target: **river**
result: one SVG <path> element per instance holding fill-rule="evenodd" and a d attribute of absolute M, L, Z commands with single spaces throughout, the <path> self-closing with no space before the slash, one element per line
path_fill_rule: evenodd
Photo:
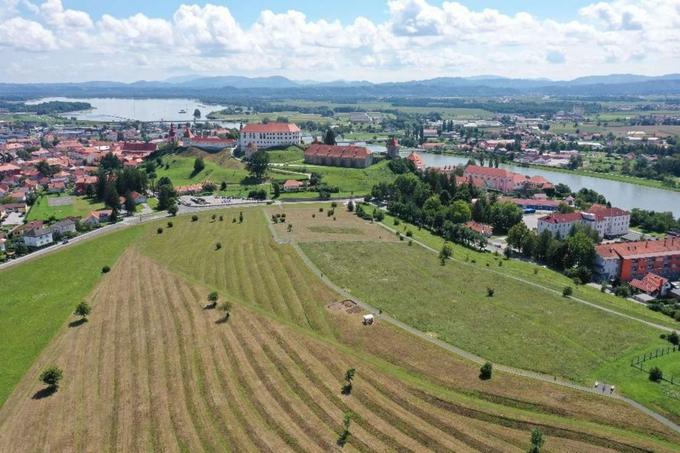
<path fill-rule="evenodd" d="M 146 121 L 150 122 L 161 121 L 167 121 L 182 122 L 193 121 L 193 114 L 195 109 L 199 109 L 204 119 L 210 112 L 221 110 L 227 107 L 220 105 L 206 105 L 197 100 L 179 98 L 175 99 L 144 99 L 122 98 L 75 98 L 53 97 L 37 99 L 27 102 L 27 104 L 34 104 L 51 101 L 86 102 L 92 105 L 92 109 L 83 111 L 64 113 L 64 117 L 74 117 L 80 120 L 101 121 Z M 224 123 L 223 127 L 238 128 L 238 123 Z"/>
<path fill-rule="evenodd" d="M 532 176 L 536 175 L 544 177 L 555 184 L 562 183 L 568 185 L 572 190 L 577 191 L 583 188 L 591 189 L 604 195 L 614 206 L 629 210 L 633 208 L 637 208 L 662 212 L 672 212 L 675 217 L 680 217 L 680 192 L 676 192 L 588 176 L 552 171 L 545 169 L 529 168 L 513 165 L 501 164 L 500 167 L 522 174 Z M 466 164 L 469 159 L 465 157 L 419 152 L 426 166 L 437 167 Z"/>

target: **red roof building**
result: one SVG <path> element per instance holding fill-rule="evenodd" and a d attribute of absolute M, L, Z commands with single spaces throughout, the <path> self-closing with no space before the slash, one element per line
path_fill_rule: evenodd
<path fill-rule="evenodd" d="M 425 166 L 424 162 L 421 156 L 415 152 L 411 152 L 406 158 L 407 159 L 414 163 L 415 166 L 417 170 L 422 170 L 426 167 Z"/>
<path fill-rule="evenodd" d="M 596 247 L 596 259 L 595 272 L 602 278 L 612 279 L 617 277 L 624 281 L 641 280 L 646 274 L 651 273 L 672 280 L 680 277 L 680 238 L 668 237 L 662 240 L 642 241 L 622 243 L 604 244 Z"/>
<path fill-rule="evenodd" d="M 651 296 L 664 296 L 670 287 L 669 280 L 653 273 L 648 273 L 641 280 L 637 279 L 633 279 L 630 283 L 631 286 Z"/>
<path fill-rule="evenodd" d="M 301 132 L 298 126 L 292 123 L 275 123 L 247 124 L 240 130 L 239 145 L 243 150 L 247 150 L 248 145 L 252 143 L 260 149 L 298 145 L 301 143 Z"/>
<path fill-rule="evenodd" d="M 329 145 L 318 143 L 314 143 L 307 148 L 304 153 L 305 162 L 310 164 L 358 168 L 366 168 L 372 164 L 372 154 L 367 148 L 359 146 L 345 146 Z"/>

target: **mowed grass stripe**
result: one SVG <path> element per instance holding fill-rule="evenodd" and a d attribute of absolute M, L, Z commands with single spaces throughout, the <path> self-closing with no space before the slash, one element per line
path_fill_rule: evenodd
<path fill-rule="evenodd" d="M 140 287 L 138 291 L 145 335 L 144 343 L 146 362 L 148 369 L 146 386 L 150 402 L 150 430 L 151 448 L 155 451 L 177 451 L 180 444 L 170 411 L 167 395 L 162 390 L 167 389 L 163 369 L 163 363 L 166 359 L 158 354 L 158 347 L 159 334 L 161 329 L 156 316 L 152 317 L 154 306 L 154 294 L 148 284 L 141 285 L 140 272 L 135 272 Z M 137 260 L 142 259 L 137 253 Z"/>
<path fill-rule="evenodd" d="M 260 319 L 256 321 L 251 316 L 250 320 L 254 322 L 248 326 L 258 339 L 265 354 L 299 398 L 333 431 L 339 435 L 342 429 L 341 421 L 344 413 L 342 405 L 337 405 L 322 392 L 318 385 L 309 378 L 310 370 L 300 369 L 292 360 L 269 335 L 265 336 L 258 332 L 271 332 L 271 326 L 267 323 L 263 324 Z M 375 451 L 387 448 L 383 443 L 379 441 L 358 425 L 353 430 L 353 434 L 349 440 L 349 444 L 361 451 Z M 365 439 L 372 445 L 369 445 L 361 439 Z"/>
<path fill-rule="evenodd" d="M 222 329 L 223 344 L 234 365 L 234 370 L 238 371 L 237 377 L 239 384 L 250 397 L 250 400 L 268 427 L 274 432 L 294 451 L 300 452 L 314 450 L 308 445 L 301 445 L 299 438 L 303 436 L 290 428 L 290 423 L 285 415 L 281 414 L 281 409 L 272 404 L 271 400 L 266 399 L 263 402 L 261 399 L 263 392 L 258 391 L 260 386 L 256 387 L 257 381 L 252 375 L 252 370 L 247 370 L 247 360 L 244 356 L 242 351 L 237 348 L 238 340 L 233 334 L 229 328 Z M 269 413 L 274 410 L 275 414 Z"/>
<path fill-rule="evenodd" d="M 168 299 L 172 304 L 171 315 L 174 323 L 179 345 L 180 360 L 183 368 L 184 387 L 188 397 L 189 409 L 196 422 L 203 447 L 209 451 L 222 451 L 226 448 L 227 443 L 220 429 L 216 427 L 204 383 L 204 372 L 197 353 L 199 347 L 190 312 L 187 308 L 186 295 L 182 289 L 182 283 L 177 279 L 164 274 L 164 292 L 172 294 Z"/>
<path fill-rule="evenodd" d="M 262 350 L 262 346 L 258 338 L 253 335 L 252 330 L 248 329 L 246 323 L 239 320 L 232 324 L 235 334 L 242 338 L 241 346 L 249 359 L 252 367 L 260 381 L 265 387 L 269 393 L 291 418 L 297 426 L 301 430 L 321 448 L 326 451 L 333 448 L 333 444 L 336 433 L 314 414 L 310 407 L 300 400 L 290 384 L 267 359 Z"/>
<path fill-rule="evenodd" d="M 408 452 L 421 450 L 422 446 L 384 420 L 376 413 L 366 406 L 360 400 L 348 398 L 341 398 L 339 394 L 342 386 L 341 377 L 332 373 L 327 367 L 327 363 L 319 359 L 310 353 L 309 348 L 303 343 L 295 349 L 291 346 L 284 335 L 275 328 L 271 328 L 269 332 L 276 342 L 297 365 L 298 367 L 307 371 L 307 375 L 317 387 L 345 413 L 351 411 L 356 415 L 354 422 L 387 445 L 390 450 Z M 329 389 L 328 385 L 333 385 Z"/>
<path fill-rule="evenodd" d="M 445 433 L 435 429 L 435 434 L 431 426 L 427 426 L 426 422 L 409 413 L 397 404 L 382 395 L 375 389 L 370 386 L 360 384 L 359 370 L 354 384 L 352 393 L 354 397 L 349 399 L 359 399 L 363 402 L 382 418 L 403 433 L 421 444 L 421 448 L 437 451 L 456 451 L 467 448 L 465 444 L 449 437 Z M 325 351 L 312 347 L 312 354 L 319 354 L 320 360 L 327 362 L 329 370 L 335 375 L 344 375 L 345 365 L 340 363 Z"/>
<path fill-rule="evenodd" d="M 184 311 L 189 319 L 190 333 L 194 346 L 193 355 L 198 374 L 197 382 L 203 401 L 208 407 L 207 413 L 212 415 L 213 427 L 217 433 L 225 433 L 228 444 L 234 452 L 242 450 L 242 445 L 234 431 L 235 427 L 229 423 L 224 410 L 224 404 L 218 404 L 216 398 L 223 399 L 221 393 L 216 392 L 212 384 L 217 381 L 216 372 L 214 362 L 206 357 L 207 347 L 212 331 L 216 326 L 207 326 L 204 318 L 197 322 L 195 312 L 200 308 L 200 294 L 194 288 L 190 288 L 178 279 L 174 279 L 176 290 L 181 296 Z"/>
<path fill-rule="evenodd" d="M 204 451 L 211 451 L 217 443 L 206 431 L 204 418 L 199 415 L 193 395 L 198 392 L 193 385 L 193 375 L 184 344 L 184 337 L 181 333 L 182 329 L 176 313 L 177 297 L 170 289 L 164 274 L 158 278 L 162 291 L 164 302 L 158 301 L 158 303 L 170 304 L 173 309 L 167 310 L 166 306 L 160 309 L 167 318 L 164 328 L 169 334 L 168 350 L 176 353 L 170 353 L 174 363 L 170 364 L 170 368 L 174 367 L 179 373 L 168 378 L 178 383 L 179 392 L 172 395 L 182 396 L 182 407 L 177 410 L 182 418 L 185 414 L 189 416 L 190 423 L 199 442 L 187 444 L 187 448 L 194 450 L 200 446 Z"/>

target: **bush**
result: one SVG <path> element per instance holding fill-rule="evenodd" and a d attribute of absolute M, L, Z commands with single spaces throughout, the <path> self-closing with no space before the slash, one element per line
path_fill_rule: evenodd
<path fill-rule="evenodd" d="M 667 336 L 667 340 L 674 345 L 676 345 L 680 344 L 680 337 L 676 331 L 674 331 L 669 335 Z"/>
<path fill-rule="evenodd" d="M 157 227 L 157 234 L 162 234 L 163 232 L 163 228 L 159 227 L 158 229 Z"/>
<path fill-rule="evenodd" d="M 91 311 L 91 307 L 85 302 L 81 302 L 76 308 L 74 312 L 74 315 L 79 316 L 84 319 L 89 315 Z"/>
<path fill-rule="evenodd" d="M 480 371 L 479 378 L 483 380 L 487 380 L 491 379 L 492 375 L 492 364 L 489 362 L 484 363 L 480 369 Z"/>
<path fill-rule="evenodd" d="M 59 384 L 63 377 L 63 372 L 59 367 L 53 366 L 44 370 L 41 374 L 39 378 L 40 380 L 51 388 L 54 389 L 58 388 Z"/>
<path fill-rule="evenodd" d="M 192 215 L 191 220 L 193 222 L 199 221 L 198 220 L 198 216 L 196 215 Z"/>
<path fill-rule="evenodd" d="M 652 367 L 649 371 L 649 380 L 655 382 L 660 382 L 663 378 L 663 374 L 662 370 L 658 367 L 654 366 L 656 367 Z"/>
<path fill-rule="evenodd" d="M 336 208 L 337 206 L 337 202 L 331 202 L 331 206 L 332 208 Z"/>
<path fill-rule="evenodd" d="M 110 272 L 110 267 L 107 265 L 106 265 L 102 267 L 102 273 L 106 273 Z"/>
<path fill-rule="evenodd" d="M 572 287 L 568 286 L 566 288 L 565 286 L 562 292 L 563 297 L 568 297 L 572 295 L 573 294 L 573 290 Z"/>
<path fill-rule="evenodd" d="M 383 211 L 379 209 L 375 209 L 373 214 L 373 218 L 379 222 L 384 220 L 385 215 Z"/>
<path fill-rule="evenodd" d="M 493 297 L 495 293 L 495 289 L 490 287 L 487 287 L 487 297 Z"/>
<path fill-rule="evenodd" d="M 224 220 L 224 218 L 222 214 L 221 216 L 220 214 L 219 219 L 220 222 Z"/>
<path fill-rule="evenodd" d="M 173 228 L 174 225 L 173 222 L 169 221 L 168 223 L 167 221 L 167 228 Z"/>
<path fill-rule="evenodd" d="M 394 218 L 393 223 L 396 226 L 400 225 L 400 220 L 398 218 Z"/>
<path fill-rule="evenodd" d="M 410 238 L 413 237 L 413 234 L 411 230 L 407 230 L 406 232 L 406 236 Z"/>
<path fill-rule="evenodd" d="M 217 242 L 215 246 L 216 251 L 217 250 L 219 250 L 223 247 L 222 246 L 221 242 Z"/>

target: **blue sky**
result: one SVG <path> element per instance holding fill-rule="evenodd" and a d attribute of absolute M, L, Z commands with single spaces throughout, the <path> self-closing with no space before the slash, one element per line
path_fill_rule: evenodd
<path fill-rule="evenodd" d="M 457 0 L 221 0 L 208 3 L 197 0 L 108 0 L 0 0 L 0 53 L 3 57 L 0 73 L 1 81 L 11 81 L 154 80 L 186 75 L 286 76 L 292 79 L 398 81 L 448 76 L 500 75 L 505 77 L 567 79 L 588 75 L 631 73 L 654 75 L 680 72 L 680 0 Z"/>
<path fill-rule="evenodd" d="M 227 6 L 239 21 L 248 24 L 253 23 L 257 18 L 261 10 L 268 9 L 278 12 L 294 9 L 302 11 L 312 19 L 331 18 L 337 19 L 345 23 L 351 22 L 359 14 L 376 21 L 384 21 L 388 16 L 388 9 L 384 0 L 375 0 L 241 0 L 198 2 L 184 0 L 141 1 L 133 0 L 94 1 L 90 0 L 64 0 L 64 7 L 88 11 L 93 17 L 99 17 L 104 14 L 119 16 L 128 16 L 140 12 L 150 16 L 169 18 L 182 3 L 192 3 L 203 4 L 210 3 Z M 527 11 L 539 17 L 569 20 L 576 18 L 578 9 L 593 2 L 588 0 L 491 0 L 487 1 L 475 0 L 459 1 L 472 9 L 493 8 L 507 14 L 515 14 L 521 11 Z M 434 5 L 441 5 L 443 0 L 430 1 Z"/>

